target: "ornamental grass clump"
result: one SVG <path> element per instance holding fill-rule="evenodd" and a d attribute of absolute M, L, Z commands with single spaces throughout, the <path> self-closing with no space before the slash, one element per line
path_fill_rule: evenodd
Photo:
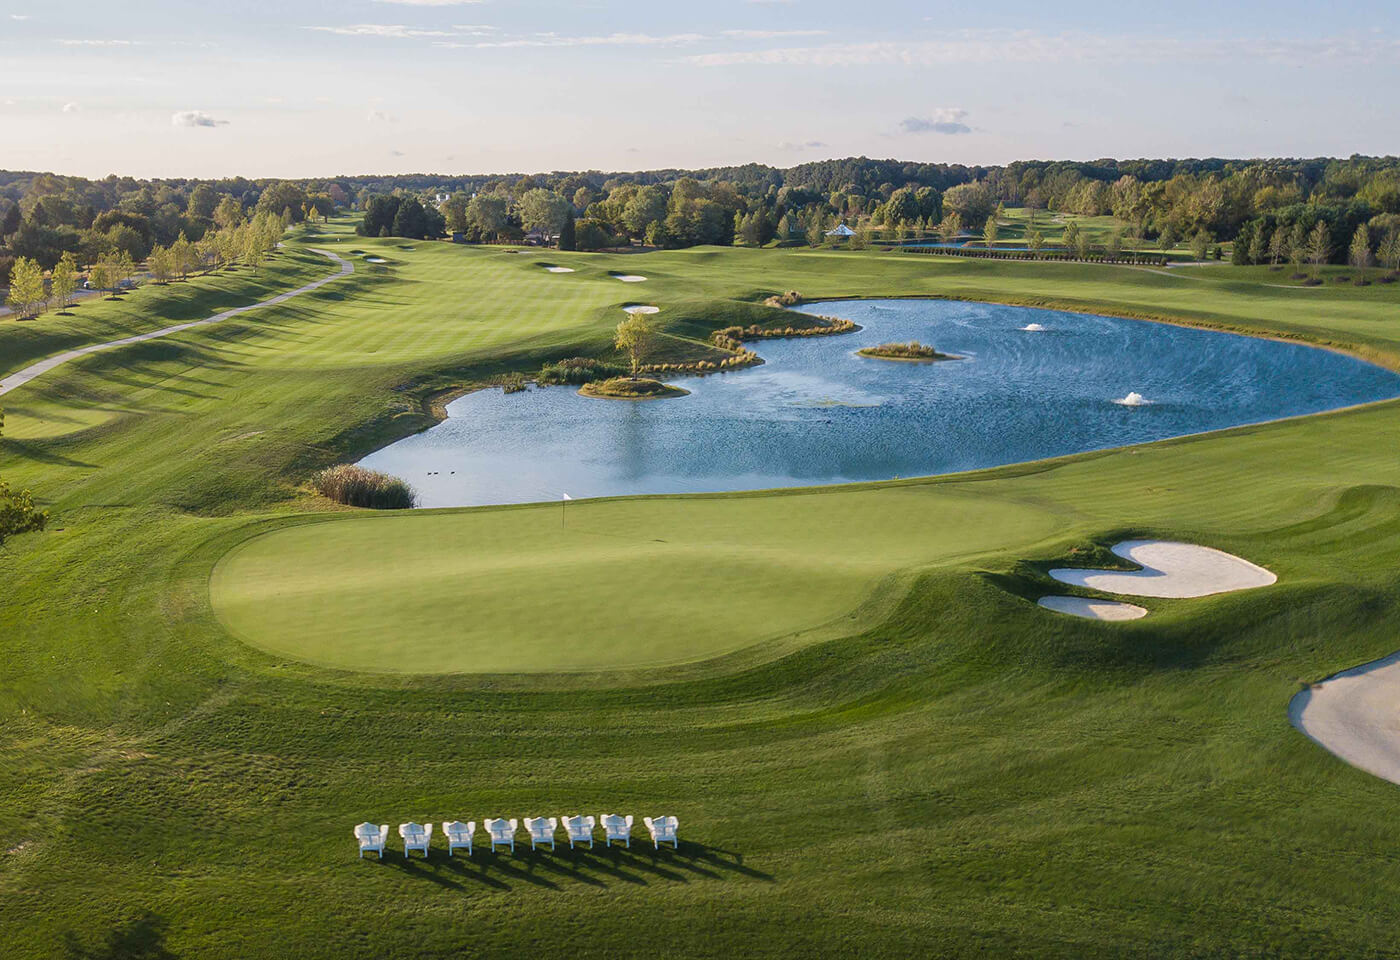
<path fill-rule="evenodd" d="M 412 487 L 401 479 L 352 464 L 341 464 L 319 472 L 313 479 L 313 484 L 320 494 L 339 503 L 351 506 L 375 509 L 409 509 L 416 504 L 416 495 Z"/>

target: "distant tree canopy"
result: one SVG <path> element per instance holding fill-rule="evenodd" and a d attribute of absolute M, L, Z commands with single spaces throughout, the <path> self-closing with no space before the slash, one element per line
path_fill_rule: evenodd
<path fill-rule="evenodd" d="M 393 236 L 414 239 L 434 238 L 441 236 L 445 228 L 445 222 L 442 214 L 430 206 L 426 206 L 415 196 L 402 197 L 394 195 L 369 197 L 360 228 L 362 234 L 368 236 Z"/>
<path fill-rule="evenodd" d="M 582 250 L 637 242 L 661 247 L 808 242 L 843 221 L 856 231 L 861 244 L 933 233 L 955 213 L 963 230 L 980 232 L 999 205 L 1089 216 L 1111 215 L 1124 222 L 1123 236 L 1134 244 L 1191 241 L 1203 234 L 1217 244 L 1235 242 L 1236 258 L 1287 261 L 1293 254 L 1274 243 L 1274 235 L 1300 224 L 1305 235 L 1324 222 L 1334 263 L 1350 258 L 1358 226 L 1365 225 L 1377 259 L 1400 220 L 1400 158 L 1356 156 L 1344 159 L 1023 161 L 995 167 L 850 158 L 814 162 L 783 169 L 756 164 L 688 170 L 668 169 L 623 173 L 591 171 L 541 174 L 356 176 L 322 180 L 139 180 L 112 176 L 96 181 L 44 173 L 0 172 L 0 270 L 21 255 L 50 269 L 66 251 L 82 261 L 121 248 L 137 259 L 183 234 L 196 243 L 210 227 L 227 228 L 259 212 L 298 221 L 356 203 L 364 217 L 361 228 L 368 235 L 436 236 L 447 229 L 472 242 L 518 242 L 529 232 L 560 236 L 570 213 L 575 219 L 575 243 Z"/>

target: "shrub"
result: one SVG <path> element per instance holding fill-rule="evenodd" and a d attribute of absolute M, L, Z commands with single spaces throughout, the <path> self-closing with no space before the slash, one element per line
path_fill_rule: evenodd
<path fill-rule="evenodd" d="M 572 384 L 577 385 L 618 376 L 626 372 L 626 368 L 621 365 L 592 358 L 574 357 L 543 366 L 537 379 L 540 384 Z"/>
<path fill-rule="evenodd" d="M 341 464 L 322 471 L 314 476 L 313 484 L 320 494 L 341 504 L 376 509 L 411 509 L 416 504 L 416 495 L 411 486 L 401 479 L 351 464 Z"/>
<path fill-rule="evenodd" d="M 916 341 L 911 341 L 907 343 L 887 343 L 872 347 L 863 349 L 857 352 L 867 356 L 900 359 L 944 359 L 947 355 L 941 353 L 931 346 L 925 345 Z"/>
<path fill-rule="evenodd" d="M 520 392 L 524 392 L 527 388 L 526 380 L 522 374 L 516 372 L 504 376 L 501 381 L 503 392 L 507 394 Z"/>

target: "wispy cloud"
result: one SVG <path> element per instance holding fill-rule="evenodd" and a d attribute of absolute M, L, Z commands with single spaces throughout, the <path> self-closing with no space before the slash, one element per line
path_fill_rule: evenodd
<path fill-rule="evenodd" d="M 1400 40 L 1389 37 L 1315 37 L 1303 39 L 1177 37 L 1069 32 L 1054 34 L 1031 31 L 967 30 L 950 33 L 932 41 L 876 41 L 719 52 L 693 55 L 687 61 L 700 66 L 715 67 L 758 65 L 838 67 L 865 66 L 934 66 L 980 64 L 1048 64 L 1110 62 L 1182 62 L 1250 59 L 1288 63 L 1329 62 L 1372 62 L 1400 55 Z"/>
<path fill-rule="evenodd" d="M 68 102 L 62 106 L 61 111 L 66 114 L 70 114 L 77 113 L 80 109 L 79 103 L 74 102 Z"/>
<path fill-rule="evenodd" d="M 959 108 L 945 108 L 936 108 L 929 116 L 921 117 L 911 116 L 901 121 L 899 125 L 903 132 L 911 134 L 934 133 L 949 135 L 969 134 L 973 131 L 964 121 L 968 115 L 966 110 Z"/>
<path fill-rule="evenodd" d="M 623 46 L 676 46 L 698 43 L 708 38 L 701 34 L 681 34 L 657 35 L 620 32 L 606 35 L 580 36 L 570 36 L 551 33 L 541 33 L 524 36 L 463 42 L 457 41 L 441 41 L 434 44 L 439 47 L 450 48 L 484 49 L 497 48 Z"/>
<path fill-rule="evenodd" d="M 811 140 L 803 142 L 791 142 L 785 141 L 778 144 L 777 146 L 779 150 L 791 152 L 815 149 L 822 149 L 830 146 L 826 143 L 818 140 Z"/>
<path fill-rule="evenodd" d="M 407 6 L 440 7 L 471 5 L 478 5 L 488 2 L 488 0 L 373 0 L 376 2 Z"/>
<path fill-rule="evenodd" d="M 145 41 L 125 39 L 57 39 L 58 44 L 68 46 L 91 47 L 128 47 L 145 45 Z"/>
<path fill-rule="evenodd" d="M 354 24 L 339 26 L 309 26 L 302 28 L 308 30 L 346 36 L 380 37 L 399 39 L 452 37 L 458 33 L 448 31 L 419 29 L 400 24 Z"/>
<path fill-rule="evenodd" d="M 379 109 L 371 108 L 367 115 L 367 122 L 394 122 L 394 118 L 384 111 Z"/>
<path fill-rule="evenodd" d="M 31 16 L 26 14 L 12 14 L 8 15 L 10 19 L 17 21 L 25 21 L 31 19 Z"/>
<path fill-rule="evenodd" d="M 723 36 L 735 39 L 773 39 L 799 37 L 812 37 L 829 35 L 830 31 L 822 29 L 797 29 L 775 30 L 737 29 L 723 30 Z"/>
<path fill-rule="evenodd" d="M 171 126 L 192 128 L 203 127 L 213 127 L 227 125 L 229 121 L 217 120 L 206 112 L 197 110 L 190 110 L 177 112 L 171 115 Z"/>

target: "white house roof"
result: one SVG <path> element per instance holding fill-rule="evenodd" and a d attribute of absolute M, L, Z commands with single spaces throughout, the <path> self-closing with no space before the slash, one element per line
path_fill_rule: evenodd
<path fill-rule="evenodd" d="M 855 236 L 856 232 L 843 223 L 834 229 L 826 233 L 826 236 L 849 237 Z"/>

